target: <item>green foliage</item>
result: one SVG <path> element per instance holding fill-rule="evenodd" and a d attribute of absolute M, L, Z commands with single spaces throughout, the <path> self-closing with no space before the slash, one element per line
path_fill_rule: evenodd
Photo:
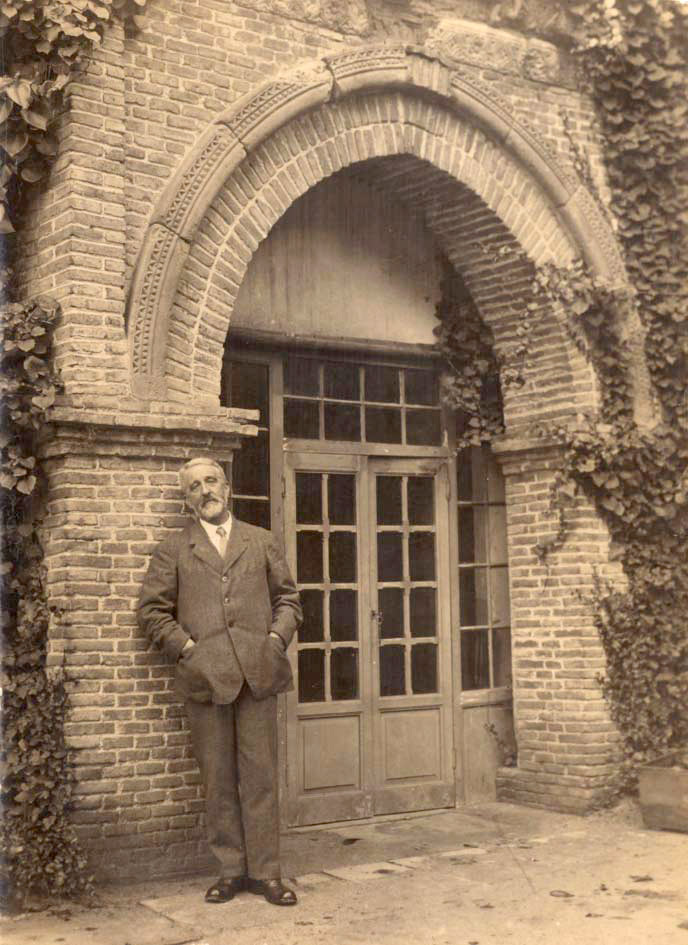
<path fill-rule="evenodd" d="M 667 421 L 688 424 L 688 245 L 686 235 L 686 204 L 688 188 L 688 5 L 670 0 L 618 0 L 601 4 L 598 0 L 576 0 L 568 6 L 576 21 L 578 34 L 576 50 L 598 106 L 614 213 L 619 223 L 618 235 L 624 248 L 628 272 L 637 295 L 640 316 L 646 328 L 648 365 Z"/>
<path fill-rule="evenodd" d="M 0 470 L 0 518 L 2 526 L 2 585 L 0 599 L 2 611 L 2 740 L 5 772 L 1 790 L 3 815 L 0 867 L 0 883 L 4 899 L 19 903 L 30 893 L 73 895 L 90 891 L 90 884 L 84 872 L 85 861 L 68 818 L 73 780 L 62 729 L 68 702 L 63 672 L 47 673 L 45 666 L 50 613 L 45 592 L 41 549 L 32 522 L 32 497 L 38 486 L 37 438 L 60 384 L 50 364 L 52 331 L 60 310 L 46 299 L 26 304 L 8 303 L 0 312 L 0 387 L 2 394 L 0 436 L 2 463 Z"/>
<path fill-rule="evenodd" d="M 105 30 L 117 14 L 129 25 L 138 25 L 146 0 L 4 0 L 0 0 L 0 42 L 3 52 L 3 76 L 0 80 L 0 152 L 2 159 L 0 170 L 0 235 L 13 233 L 19 221 L 23 195 L 27 187 L 44 179 L 58 148 L 55 125 L 63 107 L 64 90 L 70 80 L 86 61 L 94 48 L 102 43 Z"/>
<path fill-rule="evenodd" d="M 530 310 L 521 318 L 515 332 L 517 339 L 498 356 L 494 349 L 494 339 L 491 329 L 485 324 L 463 280 L 447 260 L 443 260 L 443 273 L 441 281 L 441 298 L 435 309 L 439 323 L 434 330 L 438 348 L 449 367 L 442 380 L 442 401 L 456 413 L 457 449 L 486 442 L 494 436 L 504 432 L 502 387 L 520 386 L 524 383 L 523 370 L 527 355 L 532 327 Z"/>
<path fill-rule="evenodd" d="M 144 0 L 0 0 L 0 41 L 3 51 L 3 75 L 0 82 L 0 233 L 6 255 L 0 261 L 1 336 L 0 373 L 0 517 L 2 549 L 3 712 L 2 723 L 5 775 L 2 786 L 3 821 L 0 880 L 5 898 L 21 902 L 31 891 L 51 895 L 73 895 L 90 891 L 84 859 L 69 819 L 73 780 L 63 734 L 68 702 L 64 674 L 45 670 L 49 616 L 42 571 L 42 551 L 33 528 L 33 496 L 41 480 L 36 454 L 37 435 L 61 385 L 50 364 L 51 337 L 60 310 L 48 299 L 23 302 L 13 299 L 10 268 L 15 247 L 11 237 L 20 222 L 25 194 L 45 179 L 58 150 L 57 124 L 64 105 L 64 90 L 88 59 L 116 15 L 130 29 L 139 26 Z"/>
<path fill-rule="evenodd" d="M 46 412 L 53 404 L 60 385 L 50 363 L 50 339 L 59 311 L 56 305 L 49 299 L 39 299 L 25 304 L 9 303 L 0 310 L 0 486 L 6 490 L 15 490 L 23 495 L 32 494 L 36 484 L 36 457 L 34 453 L 35 434 L 42 424 Z"/>
<path fill-rule="evenodd" d="M 568 511 L 579 491 L 591 499 L 610 530 L 614 555 L 623 564 L 628 588 L 622 593 L 598 583 L 595 597 L 597 625 L 606 656 L 606 670 L 600 681 L 625 747 L 621 786 L 634 786 L 638 765 L 688 741 L 688 345 L 688 43 L 688 5 L 669 0 L 572 0 L 554 5 L 544 28 L 559 36 L 574 29 L 573 50 L 597 107 L 613 211 L 631 285 L 614 287 L 598 280 L 578 260 L 565 270 L 545 265 L 535 272 L 530 313 L 544 309 L 557 313 L 573 341 L 591 362 L 598 378 L 601 396 L 599 415 L 575 428 L 547 429 L 564 445 L 564 459 L 551 496 L 559 520 L 556 535 L 533 549 L 541 562 L 566 540 Z M 466 314 L 450 305 L 437 311 L 451 322 L 439 336 L 465 346 L 458 361 L 453 362 L 457 405 L 468 402 L 476 413 L 483 409 L 479 393 L 486 380 L 470 367 L 475 357 L 487 362 L 478 316 L 471 312 L 467 326 L 459 332 L 451 323 Z M 641 431 L 634 425 L 629 353 L 618 329 L 632 314 L 644 326 L 646 359 L 661 420 L 652 431 Z M 493 21 L 518 27 L 529 20 L 528 4 L 522 0 L 504 0 L 493 5 Z M 592 183 L 586 158 L 571 139 L 573 160 L 589 188 Z M 485 420 L 473 423 L 478 436 L 489 438 L 500 426 Z"/>

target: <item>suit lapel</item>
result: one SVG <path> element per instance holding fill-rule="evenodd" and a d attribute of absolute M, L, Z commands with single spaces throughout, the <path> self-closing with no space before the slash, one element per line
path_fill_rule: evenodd
<path fill-rule="evenodd" d="M 189 544 L 194 555 L 215 571 L 220 572 L 222 568 L 222 560 L 216 549 L 211 542 L 202 526 L 195 519 L 191 524 L 189 530 Z"/>
<path fill-rule="evenodd" d="M 223 570 L 226 571 L 235 564 L 247 548 L 249 541 L 249 537 L 241 522 L 233 517 L 230 535 L 225 554 L 224 561 Z"/>

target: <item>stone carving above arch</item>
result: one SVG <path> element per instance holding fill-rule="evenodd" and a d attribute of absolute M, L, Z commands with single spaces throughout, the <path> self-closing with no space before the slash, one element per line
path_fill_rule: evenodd
<path fill-rule="evenodd" d="M 465 121 L 479 127 L 534 179 L 535 185 L 560 219 L 563 231 L 598 274 L 615 282 L 623 279 L 623 264 L 608 223 L 572 168 L 563 166 L 536 132 L 523 124 L 490 85 L 463 68 L 450 68 L 430 51 L 394 44 L 358 47 L 299 66 L 251 92 L 217 117 L 188 155 L 163 192 L 151 220 L 132 281 L 128 309 L 133 394 L 144 399 L 164 399 L 169 315 L 177 292 L 181 270 L 202 220 L 222 187 L 261 143 L 269 140 L 279 128 L 298 127 L 300 117 L 328 107 L 331 122 L 339 115 L 341 134 L 345 134 L 346 105 L 357 95 L 396 89 L 441 112 L 450 109 L 460 114 Z M 403 127 L 408 130 L 407 116 L 400 113 L 388 123 L 401 129 L 394 139 L 399 154 L 405 151 Z M 320 141 L 310 141 L 315 149 Z"/>

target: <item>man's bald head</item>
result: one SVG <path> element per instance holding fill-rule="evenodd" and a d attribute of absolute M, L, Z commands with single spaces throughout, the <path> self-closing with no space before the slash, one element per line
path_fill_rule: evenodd
<path fill-rule="evenodd" d="M 214 468 L 221 477 L 226 481 L 225 471 L 221 465 L 215 460 L 209 457 L 199 457 L 195 457 L 186 462 L 179 470 L 179 477 L 182 489 L 185 490 L 189 477 L 192 473 L 195 467 L 202 465 Z"/>

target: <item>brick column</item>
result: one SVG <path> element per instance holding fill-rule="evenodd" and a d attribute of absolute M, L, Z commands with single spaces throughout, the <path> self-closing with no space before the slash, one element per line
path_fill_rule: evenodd
<path fill-rule="evenodd" d="M 494 447 L 506 478 L 507 512 L 512 614 L 514 714 L 519 766 L 498 772 L 497 789 L 499 799 L 575 812 L 587 811 L 599 801 L 615 772 L 619 757 L 619 742 L 597 679 L 605 665 L 605 656 L 593 619 L 591 599 L 596 574 L 621 586 L 624 580 L 620 567 L 609 563 L 609 533 L 586 498 L 578 497 L 566 513 L 567 532 L 563 545 L 552 550 L 541 563 L 534 550 L 536 544 L 555 537 L 559 521 L 551 506 L 551 488 L 562 459 L 560 446 L 506 439 Z"/>
<path fill-rule="evenodd" d="M 67 743 L 72 751 L 77 781 L 74 822 L 90 858 L 90 866 L 101 879 L 120 879 L 171 873 L 193 871 L 209 865 L 201 823 L 203 805 L 197 770 L 188 745 L 183 709 L 173 689 L 172 669 L 159 652 L 152 650 L 136 625 L 135 606 L 150 552 L 159 540 L 184 522 L 177 468 L 192 455 L 205 454 L 227 462 L 245 434 L 256 430 L 245 422 L 251 411 L 226 411 L 224 419 L 172 416 L 84 417 L 80 411 L 59 409 L 42 451 L 48 486 L 44 532 L 49 601 L 55 615 L 51 633 L 49 663 L 66 667 L 72 708 L 66 726 Z"/>

